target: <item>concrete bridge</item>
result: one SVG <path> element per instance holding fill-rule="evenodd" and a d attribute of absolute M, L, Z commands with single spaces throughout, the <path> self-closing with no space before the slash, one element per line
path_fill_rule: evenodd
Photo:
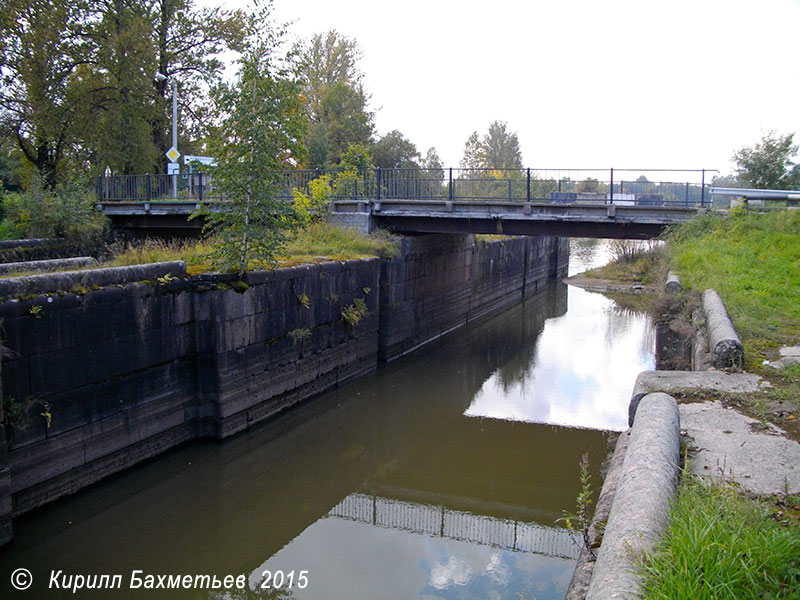
<path fill-rule="evenodd" d="M 656 237 L 667 226 L 689 220 L 698 212 L 710 208 L 710 198 L 705 180 L 705 170 L 686 171 L 634 170 L 432 169 L 370 169 L 359 171 L 292 170 L 281 173 L 278 182 L 280 196 L 290 202 L 296 189 L 307 193 L 315 180 L 325 181 L 332 221 L 367 231 L 380 226 L 399 233 L 468 233 L 646 239 Z M 225 199 L 218 197 L 211 177 L 198 173 L 185 176 L 138 176 L 102 177 L 97 180 L 98 206 L 118 228 L 191 235 L 202 227 L 202 219 L 186 220 L 202 204 L 223 209 Z M 651 182 L 644 173 L 668 174 L 673 181 Z M 179 179 L 177 198 L 173 198 L 169 177 Z"/>

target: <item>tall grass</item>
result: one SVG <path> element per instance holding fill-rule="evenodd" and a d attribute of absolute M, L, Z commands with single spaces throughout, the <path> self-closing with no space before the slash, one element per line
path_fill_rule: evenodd
<path fill-rule="evenodd" d="M 399 250 L 399 242 L 397 237 L 380 230 L 368 235 L 362 234 L 355 230 L 322 223 L 313 223 L 289 240 L 286 250 L 279 258 L 279 264 L 285 266 L 307 262 L 317 262 L 328 259 L 341 260 L 371 256 L 390 257 L 395 256 Z M 151 240 L 130 244 L 116 248 L 110 266 L 121 266 L 177 260 L 182 260 L 186 263 L 188 273 L 193 274 L 214 270 L 209 257 L 213 251 L 214 238 L 201 241 L 173 241 Z M 274 265 L 251 263 L 248 268 L 254 270 L 268 268 Z"/>
<path fill-rule="evenodd" d="M 800 524 L 780 525 L 765 504 L 743 497 L 729 485 L 705 481 L 684 472 L 677 499 L 670 513 L 670 527 L 664 539 L 654 552 L 647 557 L 644 564 L 646 599 L 682 600 L 765 598 L 800 598 Z"/>
<path fill-rule="evenodd" d="M 800 334 L 800 211 L 777 211 L 764 214 L 733 211 L 728 218 L 706 215 L 679 227 L 671 233 L 673 262 L 679 271 L 685 285 L 700 291 L 706 288 L 714 288 L 720 293 L 740 333 L 744 337 L 772 339 L 775 343 L 795 342 Z"/>

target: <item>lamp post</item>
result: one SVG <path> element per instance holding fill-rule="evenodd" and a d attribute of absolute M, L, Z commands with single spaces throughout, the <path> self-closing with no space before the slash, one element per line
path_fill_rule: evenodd
<path fill-rule="evenodd" d="M 181 156 L 178 151 L 177 130 L 177 80 L 173 77 L 172 82 L 172 145 L 167 154 L 168 159 L 173 162 L 173 156 L 175 160 Z M 177 198 L 177 174 L 172 172 L 173 192 L 173 198 Z M 167 77 L 161 73 L 156 73 L 154 77 L 157 81 L 166 81 Z M 169 167 L 166 173 L 170 174 Z"/>

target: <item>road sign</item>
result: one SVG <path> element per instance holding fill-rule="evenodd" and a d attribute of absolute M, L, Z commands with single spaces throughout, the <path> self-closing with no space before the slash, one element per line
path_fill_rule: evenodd
<path fill-rule="evenodd" d="M 172 162 L 167 164 L 167 174 L 170 175 L 176 175 L 180 174 L 180 164 L 178 163 Z"/>
<path fill-rule="evenodd" d="M 177 160 L 181 155 L 181 154 L 174 145 L 164 154 L 173 163 L 177 161 Z"/>

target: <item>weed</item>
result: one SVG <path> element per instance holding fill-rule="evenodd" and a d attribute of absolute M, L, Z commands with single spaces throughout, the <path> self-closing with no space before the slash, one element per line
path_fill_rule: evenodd
<path fill-rule="evenodd" d="M 36 318 L 41 318 L 41 313 L 43 309 L 43 305 L 33 305 L 29 310 L 29 314 L 35 317 Z"/>
<path fill-rule="evenodd" d="M 44 402 L 43 407 L 44 411 L 39 414 L 44 417 L 46 421 L 46 427 L 48 431 L 52 424 L 52 418 L 53 418 L 51 405 L 47 402 Z"/>
<path fill-rule="evenodd" d="M 287 333 L 287 338 L 291 341 L 293 346 L 295 346 L 299 343 L 303 342 L 311 337 L 311 330 L 308 328 L 298 328 L 292 330 Z"/>
<path fill-rule="evenodd" d="M 345 306 L 341 311 L 341 319 L 351 327 L 356 327 L 360 321 L 369 311 L 363 299 L 359 298 L 356 298 L 351 305 Z"/>
<path fill-rule="evenodd" d="M 302 294 L 297 296 L 298 303 L 304 308 L 309 309 L 310 307 L 310 302 L 309 298 L 306 294 Z"/>
<path fill-rule="evenodd" d="M 565 510 L 561 512 L 564 515 L 555 522 L 563 522 L 568 529 L 580 532 L 583 537 L 584 546 L 589 553 L 591 557 L 595 557 L 592 541 L 589 534 L 589 530 L 591 522 L 591 513 L 590 509 L 594 492 L 591 485 L 591 476 L 589 470 L 589 461 L 588 452 L 582 455 L 579 467 L 581 487 L 576 500 L 577 513 L 571 513 Z"/>
<path fill-rule="evenodd" d="M 247 291 L 249 287 L 247 283 L 241 280 L 236 280 L 230 284 L 232 289 L 237 293 L 242 294 Z"/>
<path fill-rule="evenodd" d="M 168 284 L 171 282 L 176 280 L 177 278 L 168 273 L 163 276 L 157 278 L 158 283 L 163 284 Z"/>

